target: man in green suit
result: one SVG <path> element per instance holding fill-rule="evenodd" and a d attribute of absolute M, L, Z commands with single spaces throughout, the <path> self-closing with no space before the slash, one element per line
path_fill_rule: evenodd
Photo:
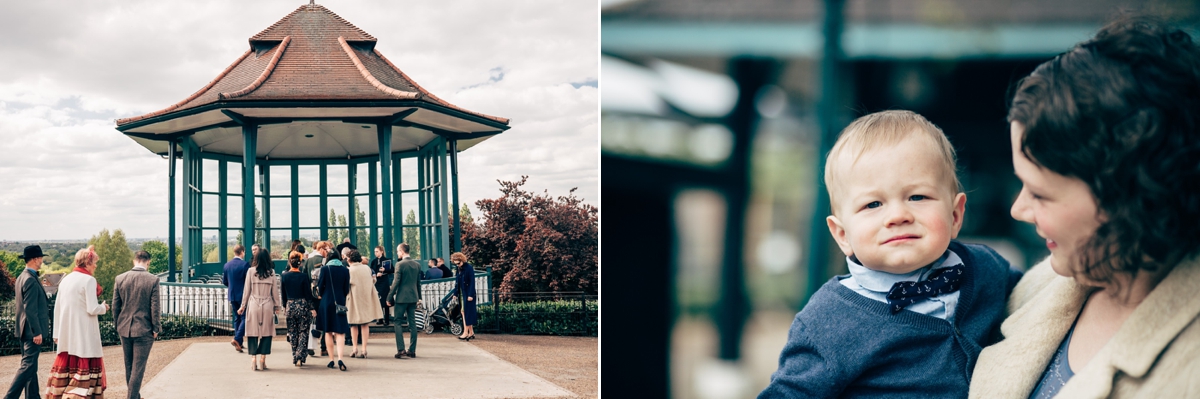
<path fill-rule="evenodd" d="M 22 257 L 27 265 L 16 279 L 15 286 L 16 322 L 14 330 L 15 336 L 21 343 L 21 361 L 12 384 L 5 394 L 5 399 L 18 399 L 23 390 L 26 399 L 35 399 L 39 397 L 38 376 L 38 358 L 42 344 L 49 338 L 49 320 L 47 296 L 38 277 L 38 272 L 43 261 L 43 254 L 39 245 L 32 245 L 25 248 Z"/>
<path fill-rule="evenodd" d="M 418 334 L 415 321 L 415 310 L 420 301 L 421 295 L 420 280 L 421 276 L 420 265 L 409 256 L 409 247 L 406 243 L 402 243 L 397 246 L 398 256 L 401 260 L 395 267 L 394 279 L 387 296 L 387 302 L 389 306 L 395 305 L 395 330 L 396 343 L 398 352 L 394 357 L 400 359 L 407 357 L 416 358 L 415 351 Z M 402 314 L 406 314 L 411 343 L 406 352 L 402 332 L 400 328 Z"/>

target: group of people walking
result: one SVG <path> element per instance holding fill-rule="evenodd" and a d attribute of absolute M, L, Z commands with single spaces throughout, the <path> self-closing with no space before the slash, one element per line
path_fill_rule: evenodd
<path fill-rule="evenodd" d="M 268 370 L 266 358 L 271 352 L 276 315 L 285 310 L 294 367 L 303 366 L 316 349 L 308 337 L 321 338 L 321 356 L 329 356 L 327 367 L 347 371 L 343 357 L 346 334 L 351 335 L 352 358 L 366 358 L 370 323 L 388 321 L 384 309 L 394 307 L 397 327 L 404 316 L 410 328 L 407 347 L 400 328 L 396 328 L 397 359 L 416 358 L 417 330 L 414 312 L 421 303 L 421 266 L 410 257 L 407 243 L 396 247 L 400 261 L 393 267 L 382 246 L 375 248 L 375 260 L 365 265 L 363 255 L 352 245 L 344 242 L 336 253 L 329 241 L 318 241 L 306 260 L 304 247 L 295 242 L 287 258 L 286 272 L 277 276 L 270 253 L 253 245 L 249 263 L 244 260 L 245 248 L 239 244 L 233 248 L 235 257 L 225 265 L 222 277 L 234 314 L 234 336 L 231 343 L 237 351 L 251 354 L 253 371 Z M 15 280 L 16 324 L 15 335 L 22 345 L 21 363 L 4 399 L 39 398 L 38 359 L 43 344 L 52 338 L 58 351 L 47 382 L 44 398 L 101 398 L 108 386 L 98 317 L 111 310 L 124 353 L 125 377 L 130 399 L 138 399 L 149 352 L 162 329 L 158 278 L 147 271 L 151 257 L 145 250 L 135 252 L 133 269 L 115 277 L 111 306 L 100 300 L 104 290 L 93 276 L 99 257 L 92 245 L 75 253 L 75 268 L 60 280 L 51 333 L 49 301 L 38 275 L 44 256 L 39 245 L 26 246 L 22 255 L 26 267 Z M 460 269 L 454 290 L 461 299 L 465 328 L 460 340 L 474 339 L 473 326 L 476 322 L 474 272 L 462 253 L 454 253 L 450 260 Z"/>
<path fill-rule="evenodd" d="M 287 267 L 282 276 L 275 275 L 269 252 L 260 250 L 252 254 L 250 264 L 242 260 L 244 246 L 234 247 L 235 258 L 225 265 L 222 281 L 229 287 L 229 299 L 236 312 L 232 345 L 238 352 L 248 352 L 252 357 L 252 370 L 268 370 L 265 360 L 271 349 L 271 338 L 275 335 L 274 316 L 285 311 L 288 329 L 287 338 L 292 350 L 292 364 L 297 367 L 305 365 L 309 356 L 315 356 L 318 342 L 322 357 L 329 356 L 327 367 L 347 371 L 344 360 L 346 336 L 350 338 L 350 358 L 367 358 L 371 323 L 388 324 L 391 317 L 387 311 L 394 307 L 397 327 L 403 318 L 410 327 L 407 347 L 401 328 L 396 328 L 397 359 L 415 358 L 417 337 L 416 308 L 422 304 L 420 280 L 425 277 L 418 263 L 409 256 L 409 245 L 402 243 L 396 248 L 400 262 L 393 265 L 382 246 L 374 248 L 375 259 L 367 263 L 357 248 L 347 241 L 335 248 L 329 241 L 314 242 L 312 253 L 306 256 L 306 250 L 297 239 L 287 257 Z M 460 252 L 450 258 L 461 269 L 455 288 L 462 300 L 466 328 L 460 339 L 474 339 L 473 326 L 476 321 L 473 273 Z M 320 338 L 311 343 L 310 338 Z"/>
<path fill-rule="evenodd" d="M 115 326 L 123 348 L 126 384 L 129 398 L 138 399 L 147 360 L 155 339 L 162 330 L 158 278 L 147 271 L 151 256 L 145 251 L 136 251 L 132 269 L 117 276 L 113 287 L 111 307 L 99 299 L 103 290 L 93 275 L 99 258 L 92 245 L 78 251 L 74 259 L 75 268 L 60 281 L 53 317 L 54 330 L 50 333 L 48 297 L 38 277 L 44 256 L 39 245 L 25 247 L 22 257 L 26 267 L 17 278 L 15 286 L 16 320 L 15 336 L 22 342 L 22 359 L 12 384 L 4 399 L 18 399 L 23 392 L 26 399 L 38 398 L 38 357 L 46 340 L 51 338 L 57 345 L 57 354 L 51 369 L 44 397 L 48 399 L 63 398 L 102 398 L 108 386 L 103 355 L 98 316 L 112 310 Z"/>

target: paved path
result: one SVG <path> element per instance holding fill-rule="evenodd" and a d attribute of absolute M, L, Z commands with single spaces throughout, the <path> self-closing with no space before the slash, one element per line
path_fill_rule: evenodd
<path fill-rule="evenodd" d="M 143 387 L 142 396 L 153 398 L 167 397 L 180 398 L 246 397 L 263 398 L 336 397 L 373 398 L 380 397 L 451 398 L 570 397 L 574 394 L 470 344 L 462 343 L 449 334 L 421 335 L 416 359 L 394 359 L 395 343 L 393 339 L 373 339 L 368 344 L 369 359 L 350 358 L 348 351 L 342 358 L 349 370 L 345 372 L 327 368 L 328 358 L 311 358 L 305 367 L 297 368 L 291 364 L 290 348 L 284 336 L 275 336 L 268 362 L 269 371 L 251 371 L 250 356 L 235 352 L 228 343 L 195 343 L 185 350 Z M 457 378 L 457 370 L 472 370 L 471 378 Z"/>

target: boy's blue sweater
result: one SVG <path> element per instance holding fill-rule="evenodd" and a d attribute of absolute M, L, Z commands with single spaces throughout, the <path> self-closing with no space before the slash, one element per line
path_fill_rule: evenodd
<path fill-rule="evenodd" d="M 893 315 L 886 304 L 863 296 L 840 284 L 838 276 L 824 284 L 797 315 L 790 329 L 788 340 L 781 354 L 779 368 L 759 398 L 823 398 L 842 397 L 865 398 L 966 398 L 972 371 L 982 347 L 998 342 L 998 328 L 1003 319 L 1008 296 L 1022 274 L 989 247 L 952 241 L 949 248 L 961 257 L 966 268 L 953 323 L 934 317 L 905 310 Z"/>

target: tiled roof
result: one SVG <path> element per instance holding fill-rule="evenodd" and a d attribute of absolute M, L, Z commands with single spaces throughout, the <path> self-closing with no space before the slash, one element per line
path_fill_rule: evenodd
<path fill-rule="evenodd" d="M 206 86 L 182 101 L 162 110 L 131 118 L 119 119 L 115 123 L 122 125 L 216 102 L 308 100 L 419 100 L 453 109 L 501 123 L 507 124 L 510 120 L 466 110 L 440 99 L 417 84 L 374 49 L 376 39 L 320 5 L 304 5 L 250 39 L 250 49 Z"/>

